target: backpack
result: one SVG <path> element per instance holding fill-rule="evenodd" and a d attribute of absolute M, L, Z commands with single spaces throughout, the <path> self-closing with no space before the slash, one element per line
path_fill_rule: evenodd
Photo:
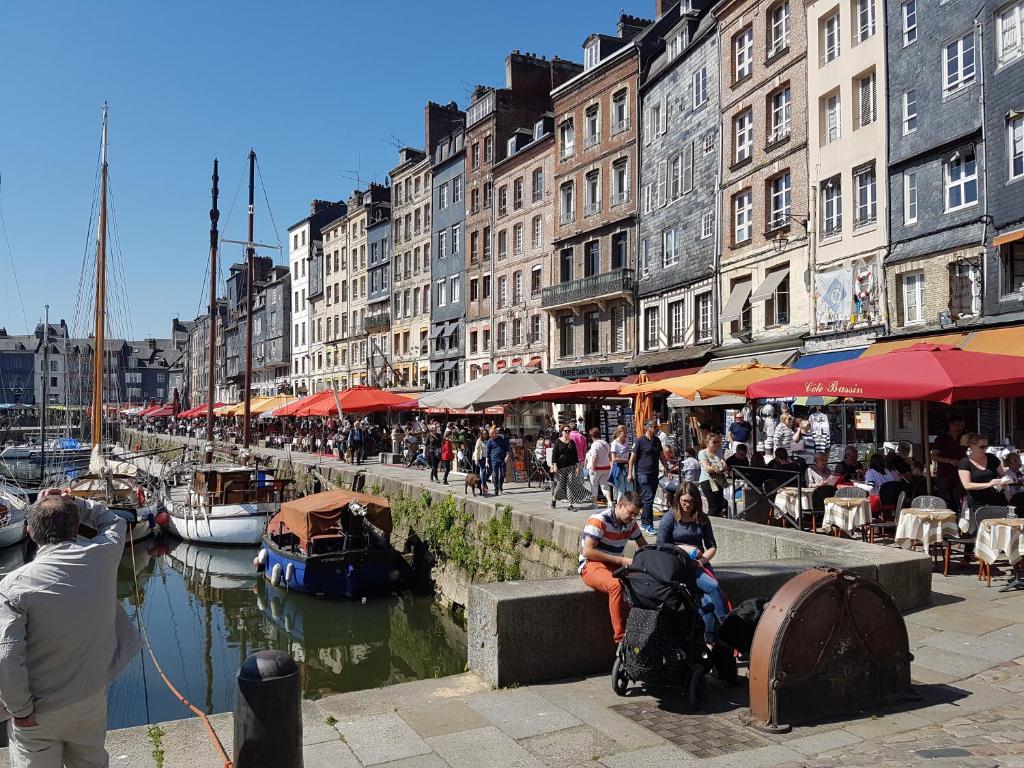
<path fill-rule="evenodd" d="M 651 610 L 662 608 L 677 611 L 689 604 L 693 607 L 694 601 L 690 596 L 695 587 L 692 561 L 686 553 L 674 545 L 658 544 L 643 547 L 637 551 L 626 572 L 627 598 L 632 606 Z"/>

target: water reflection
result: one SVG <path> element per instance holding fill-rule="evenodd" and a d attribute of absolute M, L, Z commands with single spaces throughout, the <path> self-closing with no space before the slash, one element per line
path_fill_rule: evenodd
<path fill-rule="evenodd" d="M 330 600 L 276 589 L 255 573 L 252 562 L 257 549 L 204 547 L 176 541 L 145 541 L 126 551 L 118 575 L 118 595 L 132 620 L 140 614 L 148 629 L 150 641 L 165 673 L 191 702 L 209 712 L 229 711 L 233 706 L 234 680 L 240 662 L 253 650 L 276 647 L 291 653 L 303 670 L 303 690 L 307 698 L 462 672 L 466 658 L 465 630 L 428 597 L 398 596 L 361 602 Z M 148 657 L 139 658 L 112 684 L 108 720 L 113 728 L 186 717 L 188 711 L 168 692 Z M 133 571 L 137 577 L 141 600 L 136 600 Z"/>

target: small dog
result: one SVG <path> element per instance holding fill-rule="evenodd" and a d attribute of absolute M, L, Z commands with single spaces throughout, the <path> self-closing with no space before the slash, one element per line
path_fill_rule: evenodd
<path fill-rule="evenodd" d="M 481 484 L 479 474 L 471 472 L 466 475 L 465 482 L 464 493 L 468 494 L 469 490 L 472 489 L 473 495 L 477 497 L 477 492 Z"/>

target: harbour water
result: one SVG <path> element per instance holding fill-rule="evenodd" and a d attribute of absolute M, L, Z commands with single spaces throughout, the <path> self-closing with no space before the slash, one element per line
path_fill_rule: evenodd
<path fill-rule="evenodd" d="M 319 598 L 275 589 L 253 569 L 256 548 L 222 548 L 201 546 L 170 539 L 149 539 L 125 551 L 118 574 L 118 596 L 132 621 L 142 619 L 160 666 L 182 694 L 207 714 L 232 710 L 236 675 L 241 661 L 254 650 L 276 648 L 289 652 L 301 667 L 303 692 L 306 699 L 463 672 L 466 661 L 465 627 L 428 596 L 400 595 L 370 599 L 365 602 Z M 170 694 L 145 651 L 110 686 L 108 718 L 110 729 L 190 717 L 190 713 Z M 20 563 L 20 547 L 0 551 L 0 574 Z"/>

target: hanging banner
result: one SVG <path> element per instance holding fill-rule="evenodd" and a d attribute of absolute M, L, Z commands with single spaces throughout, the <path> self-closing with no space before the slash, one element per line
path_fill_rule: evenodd
<path fill-rule="evenodd" d="M 817 273 L 815 281 L 816 301 L 816 322 L 819 330 L 837 326 L 846 325 L 851 315 L 853 305 L 852 286 L 852 273 L 847 267 Z"/>

